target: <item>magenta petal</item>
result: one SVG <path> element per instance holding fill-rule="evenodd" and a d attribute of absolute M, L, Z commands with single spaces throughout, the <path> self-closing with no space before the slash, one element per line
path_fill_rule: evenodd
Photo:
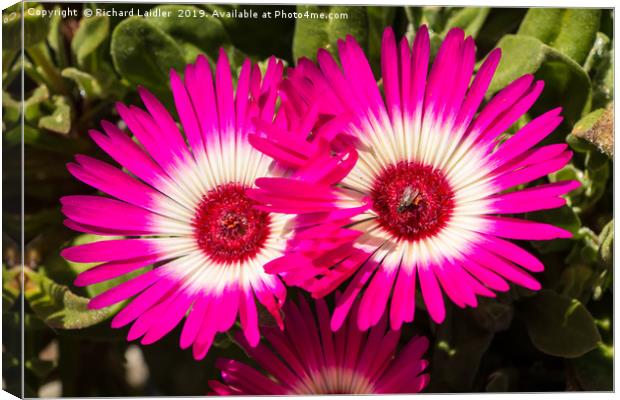
<path fill-rule="evenodd" d="M 485 239 L 488 243 L 485 247 L 490 251 L 507 259 L 533 272 L 540 272 L 544 270 L 544 264 L 534 256 L 515 244 L 511 242 L 492 236 L 486 236 Z"/>
<path fill-rule="evenodd" d="M 77 286 L 86 286 L 115 278 L 151 264 L 161 259 L 160 255 L 154 255 L 150 256 L 142 257 L 132 259 L 108 262 L 91 268 L 79 274 L 73 283 Z"/>
<path fill-rule="evenodd" d="M 251 290 L 243 291 L 240 291 L 239 313 L 242 327 L 246 338 L 251 346 L 256 346 L 260 339 L 260 334 L 258 328 L 258 318 L 256 306 L 253 294 Z"/>
<path fill-rule="evenodd" d="M 197 296 L 187 317 L 181 333 L 180 342 L 180 347 L 183 349 L 189 348 L 196 339 L 203 321 L 207 314 L 210 300 L 209 297 L 201 294 Z"/>
<path fill-rule="evenodd" d="M 129 280 L 98 295 L 91 299 L 88 305 L 89 309 L 98 309 L 103 308 L 127 299 L 135 295 L 158 281 L 160 277 L 157 270 L 152 270 Z"/>
<path fill-rule="evenodd" d="M 347 287 L 343 295 L 338 299 L 332 316 L 331 325 L 331 329 L 334 331 L 338 330 L 342 325 L 358 294 L 364 286 L 374 271 L 378 266 L 377 262 L 371 259 L 369 259 L 364 263 Z"/>
<path fill-rule="evenodd" d="M 565 238 L 572 238 L 572 233 L 560 228 L 548 224 L 531 221 L 505 217 L 485 217 L 489 224 L 489 233 L 493 235 L 509 239 L 528 240 L 547 240 Z"/>
<path fill-rule="evenodd" d="M 145 290 L 137 296 L 117 314 L 115 316 L 112 320 L 112 327 L 117 328 L 121 327 L 135 320 L 166 296 L 174 293 L 174 291 L 179 289 L 177 281 L 165 278 L 160 280 Z"/>
<path fill-rule="evenodd" d="M 398 267 L 392 266 L 386 266 L 382 265 L 377 271 L 367 288 L 362 298 L 360 305 L 360 315 L 358 319 L 358 326 L 360 330 L 367 330 L 370 326 L 374 326 L 384 314 L 388 299 L 392 291 L 392 286 L 398 271 Z"/>
<path fill-rule="evenodd" d="M 443 322 L 445 315 L 445 307 L 442 293 L 438 283 L 432 266 L 422 266 L 418 268 L 418 272 L 422 294 L 427 309 L 434 322 L 439 323 Z"/>
<path fill-rule="evenodd" d="M 170 70 L 170 83 L 175 103 L 179 117 L 189 144 L 194 153 L 200 150 L 204 149 L 203 136 L 199 125 L 199 121 L 185 86 L 176 71 Z M 194 74 L 194 68 L 191 64 L 186 67 L 186 76 Z"/>
<path fill-rule="evenodd" d="M 60 199 L 63 206 L 61 211 L 69 218 L 79 223 L 98 227 L 111 228 L 117 230 L 127 230 L 133 232 L 156 233 L 150 223 L 152 217 L 152 213 L 138 207 L 112 199 L 98 196 L 66 196 Z"/>
<path fill-rule="evenodd" d="M 400 329 L 403 322 L 412 322 L 414 318 L 415 308 L 416 271 L 414 267 L 409 273 L 402 265 L 399 269 L 398 277 L 396 281 L 391 302 L 390 317 L 391 328 L 394 330 Z"/>
<path fill-rule="evenodd" d="M 191 303 L 194 299 L 194 295 L 187 293 L 179 293 L 167 309 L 158 323 L 151 327 L 142 340 L 142 344 L 150 344 L 159 340 L 177 326 L 185 315 Z"/>
<path fill-rule="evenodd" d="M 120 239 L 118 240 L 108 240 L 95 242 L 71 247 L 64 249 L 60 254 L 69 261 L 84 263 L 125 260 L 139 257 L 151 256 L 160 253 L 153 240 L 145 239 Z"/>

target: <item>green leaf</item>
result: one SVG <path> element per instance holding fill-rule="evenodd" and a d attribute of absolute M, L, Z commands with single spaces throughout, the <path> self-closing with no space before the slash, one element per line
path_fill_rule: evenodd
<path fill-rule="evenodd" d="M 3 49 L 2 52 L 2 75 L 3 87 L 8 87 L 14 80 L 17 76 L 21 76 L 21 63 L 17 62 L 18 58 L 17 56 L 19 52 L 14 49 Z"/>
<path fill-rule="evenodd" d="M 44 379 L 56 368 L 57 364 L 56 362 L 46 360 L 42 360 L 37 358 L 32 358 L 25 361 L 25 367 L 29 370 L 33 372 L 39 379 Z"/>
<path fill-rule="evenodd" d="M 52 114 L 39 119 L 38 127 L 41 128 L 50 130 L 58 133 L 65 134 L 69 133 L 71 126 L 71 107 L 66 97 L 57 95 L 53 97 L 54 105 L 54 110 Z"/>
<path fill-rule="evenodd" d="M 589 73 L 593 70 L 598 67 L 608 58 L 611 47 L 611 42 L 608 36 L 601 32 L 597 32 L 595 40 L 584 63 L 584 69 Z"/>
<path fill-rule="evenodd" d="M 472 317 L 481 327 L 490 332 L 496 333 L 505 330 L 509 328 L 513 317 L 513 306 L 499 301 L 495 299 L 480 298 L 478 306 L 471 310 Z"/>
<path fill-rule="evenodd" d="M 594 89 L 593 100 L 593 105 L 596 107 L 604 107 L 613 100 L 614 88 L 614 64 L 615 60 L 614 56 L 615 52 L 612 46 L 610 46 L 609 51 L 605 53 L 600 63 L 593 68 L 593 85 Z"/>
<path fill-rule="evenodd" d="M 457 27 L 464 30 L 466 36 L 471 36 L 475 38 L 482 27 L 491 9 L 487 7 L 464 7 L 449 18 L 443 32 L 444 37 L 450 29 Z"/>
<path fill-rule="evenodd" d="M 89 310 L 87 306 L 89 299 L 76 295 L 70 291 L 68 287 L 56 283 L 47 277 L 40 274 L 29 269 L 24 270 L 26 278 L 25 287 L 25 297 L 35 314 L 53 328 L 66 329 L 82 329 L 99 323 L 109 318 L 118 310 L 118 306 L 112 306 L 97 310 Z"/>
<path fill-rule="evenodd" d="M 485 388 L 485 392 L 512 392 L 518 390 L 516 385 L 519 377 L 519 370 L 516 368 L 503 368 L 496 371 L 489 375 L 488 382 Z"/>
<path fill-rule="evenodd" d="M 85 72 L 79 70 L 73 67 L 64 69 L 61 73 L 61 75 L 66 78 L 73 80 L 77 85 L 79 90 L 82 97 L 89 99 L 94 99 L 99 98 L 103 95 L 103 91 L 97 79 L 93 76 Z"/>
<path fill-rule="evenodd" d="M 582 223 L 575 209 L 569 206 L 548 210 L 543 212 L 527 213 L 525 218 L 557 226 L 572 233 L 574 238 L 578 237 Z M 548 241 L 533 241 L 532 244 L 540 253 L 547 254 L 566 250 L 570 248 L 572 244 L 572 240 L 566 239 L 557 239 Z"/>
<path fill-rule="evenodd" d="M 613 113 L 613 104 L 606 109 L 598 109 L 586 115 L 576 123 L 571 133 L 578 138 L 586 140 L 596 146 L 602 152 L 613 158 L 614 140 Z"/>
<path fill-rule="evenodd" d="M 52 92 L 59 93 L 65 95 L 69 95 L 68 91 L 57 67 L 54 62 L 51 52 L 45 43 L 38 43 L 27 48 L 26 53 L 32 62 L 32 67 L 27 67 L 26 60 L 24 63 L 25 72 L 30 75 L 34 75 L 34 79 L 39 83 L 44 83 L 49 87 Z M 29 72 L 29 68 L 34 69 L 34 74 Z"/>
<path fill-rule="evenodd" d="M 425 6 L 423 7 L 405 7 L 405 13 L 413 29 L 417 31 L 421 25 L 426 25 L 430 33 L 436 33 L 438 34 L 444 31 L 449 20 L 453 16 L 464 8 L 450 7 Z"/>
<path fill-rule="evenodd" d="M 15 268 L 7 269 L 3 263 L 2 268 L 2 304 L 3 312 L 8 312 L 8 311 L 18 299 L 21 291 L 20 278 L 21 272 L 21 268 Z"/>
<path fill-rule="evenodd" d="M 110 28 L 110 22 L 108 16 L 95 16 L 91 17 L 85 17 L 80 20 L 80 25 L 71 42 L 71 48 L 76 57 L 77 62 L 79 67 L 84 67 L 89 57 L 94 54 L 97 49 L 103 44 L 108 36 Z"/>
<path fill-rule="evenodd" d="M 545 89 L 537 103 L 538 109 L 545 111 L 559 105 L 563 107 L 563 114 L 569 124 L 575 123 L 583 114 L 589 110 L 591 99 L 591 80 L 581 66 L 564 54 L 533 37 L 522 35 L 505 35 L 496 46 L 502 49 L 502 58 L 489 89 L 489 94 L 495 93 L 516 79 L 526 74 L 535 74 L 537 78 L 545 81 Z"/>
<path fill-rule="evenodd" d="M 91 149 L 89 143 L 83 138 L 71 138 L 64 136 L 52 134 L 39 130 L 28 125 L 24 125 L 23 130 L 23 143 L 31 148 L 36 148 L 50 152 L 67 156 L 72 156 L 77 153 L 81 153 L 86 152 Z M 22 140 L 21 128 L 17 127 L 7 132 L 5 138 L 11 144 L 19 144 Z"/>
<path fill-rule="evenodd" d="M 599 238 L 600 242 L 599 253 L 600 258 L 604 265 L 610 268 L 613 266 L 613 253 L 614 231 L 614 221 L 613 219 L 608 223 L 607 223 L 600 233 Z"/>
<path fill-rule="evenodd" d="M 20 101 L 14 100 L 9 93 L 3 91 L 2 94 L 3 123 L 7 125 L 7 126 L 11 126 L 15 124 L 19 121 L 21 113 L 21 106 Z"/>
<path fill-rule="evenodd" d="M 366 9 L 362 7 L 324 6 L 306 6 L 298 5 L 297 12 L 303 15 L 322 15 L 346 13 L 349 17 L 345 19 L 321 19 L 299 18 L 296 23 L 293 44 L 293 56 L 295 61 L 301 57 L 307 57 L 311 59 L 316 59 L 317 52 L 320 48 L 324 48 L 328 50 L 333 54 L 337 54 L 337 43 L 338 39 L 345 39 L 347 35 L 352 35 L 366 52 L 368 45 L 368 18 Z"/>
<path fill-rule="evenodd" d="M 269 5 L 228 5 L 206 4 L 202 6 L 209 12 L 210 18 L 217 20 L 224 26 L 234 47 L 257 60 L 262 60 L 273 55 L 281 59 L 290 60 L 295 19 L 283 17 L 282 13 L 291 13 L 295 11 L 295 7 L 291 5 L 281 5 L 276 8 Z M 254 12 L 257 18 L 247 17 Z"/>
<path fill-rule="evenodd" d="M 523 300 L 519 310 L 526 323 L 529 336 L 535 346 L 544 353 L 558 357 L 571 358 L 579 357 L 596 348 L 601 340 L 595 321 L 584 305 L 577 300 L 550 290 L 541 290 L 536 296 Z"/>
<path fill-rule="evenodd" d="M 184 57 L 185 63 L 189 64 L 194 63 L 199 55 L 205 55 L 209 59 L 208 55 L 204 51 L 193 44 L 188 42 L 178 41 L 179 44 L 183 50 Z M 231 67 L 233 64 L 231 61 Z"/>
<path fill-rule="evenodd" d="M 42 16 L 43 7 L 40 5 L 31 5 L 25 5 L 25 14 L 23 18 L 24 30 L 24 47 L 30 47 L 45 41 L 48 33 L 50 18 Z M 14 10 L 3 10 L 3 24 L 2 28 L 3 34 L 2 44 L 4 49 L 8 49 L 21 50 L 21 21 L 22 23 L 21 9 Z"/>
<path fill-rule="evenodd" d="M 114 66 L 121 76 L 134 85 L 142 85 L 159 95 L 168 96 L 168 89 L 169 73 L 171 68 L 181 71 L 185 65 L 182 48 L 167 34 L 144 19 L 137 17 L 130 17 L 118 24 L 112 33 L 111 50 Z"/>
<path fill-rule="evenodd" d="M 367 6 L 368 24 L 368 56 L 372 69 L 377 73 L 380 71 L 381 47 L 383 33 L 386 27 L 392 25 L 397 11 L 397 7 L 375 6 Z"/>
<path fill-rule="evenodd" d="M 588 210 L 592 209 L 605 193 L 610 172 L 609 169 L 609 161 L 605 155 L 599 151 L 595 149 L 585 141 L 580 141 L 577 147 L 585 153 L 585 172 L 577 168 L 572 164 L 569 164 L 560 170 L 548 175 L 550 182 L 556 182 L 564 180 L 578 180 L 581 184 L 581 186 L 570 192 L 567 196 L 570 205 L 576 213 L 580 214 Z M 573 146 L 575 145 L 575 140 L 582 140 L 569 135 L 566 140 Z M 561 225 L 562 216 L 556 218 Z"/>
<path fill-rule="evenodd" d="M 210 14 L 203 9 L 190 5 L 161 5 L 154 8 L 147 19 L 151 24 L 169 35 L 174 39 L 185 46 L 190 43 L 195 48 L 202 50 L 212 58 L 216 58 L 221 47 L 230 46 L 230 39 L 221 21 L 215 18 L 205 17 Z M 195 56 L 193 60 L 190 58 L 188 62 L 195 62 Z M 179 18 L 179 13 L 184 16 Z"/>
<path fill-rule="evenodd" d="M 54 9 L 54 13 L 50 20 L 50 28 L 48 34 L 47 41 L 54 52 L 57 65 L 61 68 L 66 67 L 68 63 L 64 36 L 62 32 L 62 24 L 63 18 L 60 12 L 62 10 L 60 6 L 56 6 Z"/>
<path fill-rule="evenodd" d="M 31 122 L 35 121 L 39 119 L 41 115 L 41 103 L 46 102 L 50 98 L 50 94 L 47 86 L 43 85 L 39 85 L 32 93 L 28 99 L 24 103 L 24 117 L 27 122 Z"/>
<path fill-rule="evenodd" d="M 467 8 L 451 7 L 425 6 L 427 7 L 405 7 L 404 11 L 408 23 L 405 34 L 411 44 L 414 39 L 414 35 L 422 25 L 426 26 L 428 30 L 430 41 L 430 52 L 431 60 L 434 58 L 445 36 L 450 29 L 457 26 L 467 28 L 471 33 L 475 33 L 480 28 L 477 23 L 482 21 L 477 19 L 477 13 L 482 9 L 476 8 L 470 12 Z M 467 27 L 471 22 L 471 27 Z M 484 10 L 482 14 L 487 13 Z M 484 19 L 487 15 L 482 16 Z"/>
<path fill-rule="evenodd" d="M 578 299 L 583 299 L 583 295 L 590 290 L 589 286 L 593 275 L 593 270 L 586 265 L 579 264 L 566 267 L 562 272 L 560 280 L 556 289 L 558 292 L 568 297 Z"/>
<path fill-rule="evenodd" d="M 582 356 L 569 361 L 574 373 L 580 385 L 582 390 L 591 391 L 613 391 L 613 359 L 614 353 L 613 346 L 609 346 L 600 342 L 598 347 Z"/>
<path fill-rule="evenodd" d="M 496 7 L 491 9 L 487 17 L 476 38 L 476 44 L 480 54 L 485 54 L 493 48 L 494 48 L 500 39 L 507 34 L 515 33 L 527 11 L 525 8 L 498 8 Z"/>
<path fill-rule="evenodd" d="M 435 342 L 432 361 L 433 380 L 431 380 L 431 392 L 472 391 L 475 377 L 481 360 L 494 337 L 494 333 L 479 326 L 468 310 L 461 310 L 454 307 L 448 307 L 445 321 L 437 327 Z"/>
<path fill-rule="evenodd" d="M 579 64 L 584 63 L 595 41 L 600 22 L 601 10 L 592 8 L 586 9 L 568 8 L 564 9 L 552 8 L 531 8 L 527 13 L 519 29 L 518 34 L 531 36 L 556 49 L 574 60 Z"/>

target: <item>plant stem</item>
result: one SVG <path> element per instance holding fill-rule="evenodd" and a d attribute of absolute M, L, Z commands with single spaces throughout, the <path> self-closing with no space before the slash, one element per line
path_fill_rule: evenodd
<path fill-rule="evenodd" d="M 55 92 L 67 95 L 69 94 L 65 85 L 62 77 L 59 72 L 53 64 L 48 53 L 40 46 L 45 46 L 40 44 L 39 44 L 29 47 L 26 51 L 28 55 L 32 60 L 35 66 L 39 66 L 43 73 L 43 75 L 46 79 L 51 87 Z"/>

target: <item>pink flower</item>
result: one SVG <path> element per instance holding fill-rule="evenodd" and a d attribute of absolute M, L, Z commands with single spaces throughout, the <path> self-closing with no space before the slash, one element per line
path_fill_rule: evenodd
<path fill-rule="evenodd" d="M 247 135 L 254 130 L 254 119 L 272 120 L 283 67 L 275 58 L 270 59 L 264 78 L 257 66 L 246 60 L 241 68 L 235 92 L 228 59 L 222 50 L 216 64 L 214 80 L 208 60 L 203 56 L 186 68 L 184 82 L 175 71 L 171 72 L 171 86 L 182 131 L 160 102 L 144 88 L 138 90 L 147 111 L 133 106 L 117 105 L 117 110 L 134 137 L 129 136 L 112 123 L 102 122 L 104 132 L 90 131 L 91 137 L 124 170 L 85 155 L 76 155 L 76 163 L 68 163 L 68 169 L 76 178 L 110 196 L 68 196 L 61 199 L 67 227 L 78 231 L 107 236 L 124 236 L 129 238 L 108 240 L 67 248 L 61 254 L 73 262 L 98 264 L 78 276 L 76 285 L 83 286 L 109 280 L 154 263 L 154 268 L 93 298 L 89 304 L 90 308 L 97 309 L 133 298 L 112 320 L 112 326 L 118 328 L 133 323 L 128 333 L 128 340 L 140 339 L 143 344 L 153 343 L 173 329 L 186 316 L 179 343 L 182 348 L 193 346 L 194 358 L 205 357 L 216 333 L 230 330 L 238 316 L 247 341 L 254 346 L 260 340 L 256 298 L 281 325 L 280 308 L 285 299 L 286 289 L 278 277 L 264 272 L 263 265 L 283 254 L 286 240 L 285 225 L 290 217 L 254 209 L 255 202 L 245 195 L 244 190 L 253 186 L 256 178 L 270 176 L 269 166 L 273 161 L 256 150 L 247 142 Z"/>
<path fill-rule="evenodd" d="M 412 393 L 420 392 L 429 382 L 429 374 L 422 374 L 428 363 L 422 357 L 428 347 L 428 340 L 423 337 L 413 337 L 401 350 L 397 351 L 400 331 L 386 330 L 387 315 L 369 332 L 359 331 L 353 317 L 337 332 L 331 332 L 328 307 L 323 300 L 316 301 L 316 313 L 318 324 L 308 303 L 301 297 L 298 306 L 289 300 L 285 306 L 285 328 L 283 332 L 276 328 L 264 329 L 265 340 L 256 347 L 252 347 L 241 337 L 239 341 L 246 351 L 265 371 L 266 375 L 243 363 L 233 360 L 218 360 L 216 365 L 220 369 L 223 382 L 211 380 L 210 385 L 217 395 L 292 395 L 315 394 L 367 394 Z"/>
<path fill-rule="evenodd" d="M 388 305 L 393 330 L 414 319 L 416 285 L 420 288 L 427 309 L 434 321 L 441 322 L 445 314 L 443 294 L 460 307 L 477 306 L 477 295 L 495 297 L 494 291 L 508 291 L 508 281 L 536 291 L 541 286 L 528 272 L 542 272 L 543 264 L 534 256 L 508 240 L 546 240 L 571 237 L 570 233 L 552 225 L 505 216 L 564 206 L 563 195 L 580 185 L 575 181 L 541 184 L 525 189 L 521 187 L 567 165 L 572 154 L 563 143 L 535 147 L 562 122 L 559 107 L 532 120 L 504 142 L 501 135 L 530 109 L 543 90 L 543 82 L 528 74 L 510 83 L 478 112 L 500 59 L 500 49 L 492 50 L 472 80 L 475 61 L 475 44 L 471 37 L 465 38 L 462 29 L 450 30 L 429 70 L 430 42 L 425 26 L 416 35 L 412 48 L 404 37 L 398 46 L 391 28 L 385 30 L 382 45 L 382 95 L 363 52 L 352 36 L 338 42 L 341 68 L 326 50 L 318 51 L 318 65 L 303 59 L 291 73 L 285 95 L 297 97 L 314 106 L 315 125 L 308 123 L 287 135 L 277 135 L 277 126 L 260 134 L 262 142 L 254 140 L 255 146 L 284 165 L 297 148 L 288 144 L 303 139 L 315 147 L 322 139 L 336 156 L 331 158 L 328 152 L 304 160 L 304 168 L 289 178 L 260 178 L 248 194 L 273 212 L 302 214 L 296 220 L 296 233 L 289 243 L 286 254 L 266 264 L 266 271 L 280 274 L 288 284 L 301 286 L 320 298 L 351 279 L 335 307 L 331 328 L 339 329 L 356 297 L 361 297 L 358 327 L 364 330 L 377 323 Z M 339 184 L 327 183 L 320 178 L 327 160 L 343 160 Z M 330 122 L 329 115 L 343 127 L 338 137 L 320 135 L 322 127 Z M 355 151 L 342 144 L 347 136 Z M 344 115 L 350 118 L 348 123 L 341 122 Z"/>

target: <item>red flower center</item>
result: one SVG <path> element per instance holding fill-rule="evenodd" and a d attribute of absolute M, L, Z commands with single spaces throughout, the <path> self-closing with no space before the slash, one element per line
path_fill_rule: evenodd
<path fill-rule="evenodd" d="M 245 195 L 245 189 L 242 185 L 235 183 L 229 183 L 217 187 L 206 194 L 199 205 L 193 223 L 195 236 L 199 246 L 209 258 L 217 262 L 228 263 L 247 260 L 255 256 L 262 248 L 270 232 L 270 218 L 269 213 L 252 208 L 256 203 Z"/>
<path fill-rule="evenodd" d="M 418 163 L 410 162 L 399 162 L 398 164 L 387 167 L 375 180 L 371 193 L 374 211 L 378 214 L 378 221 L 381 226 L 400 240 L 407 240 L 413 242 L 436 234 L 443 228 L 449 219 L 454 207 L 454 193 L 444 175 L 432 167 Z"/>

